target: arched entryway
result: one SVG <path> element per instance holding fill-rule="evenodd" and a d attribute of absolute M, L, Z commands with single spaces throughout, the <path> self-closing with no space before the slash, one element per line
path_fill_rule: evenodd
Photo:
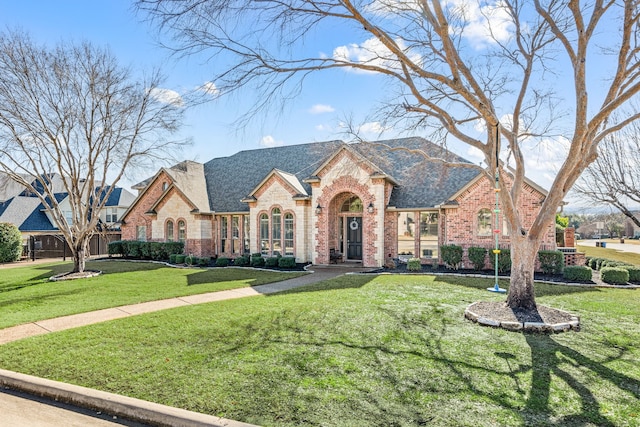
<path fill-rule="evenodd" d="M 338 252 L 342 253 L 345 261 L 350 261 L 361 262 L 363 258 L 363 240 L 364 236 L 363 229 L 363 203 L 360 197 L 352 193 L 343 193 L 336 196 L 332 201 L 332 207 L 331 211 L 334 215 L 330 222 L 330 240 L 333 241 Z"/>

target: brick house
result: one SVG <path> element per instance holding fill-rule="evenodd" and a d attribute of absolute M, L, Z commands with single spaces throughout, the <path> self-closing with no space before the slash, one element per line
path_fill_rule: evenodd
<path fill-rule="evenodd" d="M 155 176 L 133 187 L 139 195 L 122 218 L 122 238 L 132 240 L 185 241 L 185 252 L 200 256 L 221 256 L 233 258 L 246 253 L 292 256 L 299 262 L 329 264 L 331 252 L 340 254 L 345 261 L 361 262 L 363 266 L 382 266 L 388 258 L 419 256 L 426 263 L 438 262 L 441 244 L 493 247 L 494 241 L 492 221 L 495 198 L 492 181 L 470 162 L 422 138 L 415 137 L 366 143 L 346 144 L 342 140 L 244 151 L 228 157 L 213 159 L 204 164 L 188 161 L 158 171 Z M 533 220 L 547 191 L 527 180 L 519 210 L 524 217 L 525 226 Z M 550 228 L 543 244 L 546 248 L 555 248 L 554 228 Z M 505 233 L 500 233 L 500 245 L 507 248 L 510 239 Z M 447 164 L 426 157 L 445 159 Z"/>

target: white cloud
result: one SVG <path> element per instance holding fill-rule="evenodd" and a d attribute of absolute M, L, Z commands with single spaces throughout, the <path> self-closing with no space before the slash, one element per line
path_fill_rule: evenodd
<path fill-rule="evenodd" d="M 260 146 L 263 147 L 267 148 L 283 146 L 285 142 L 275 140 L 271 135 L 267 135 L 262 138 L 259 143 Z"/>
<path fill-rule="evenodd" d="M 514 30 L 514 26 L 511 18 L 505 8 L 502 0 L 492 2 L 481 5 L 477 1 L 471 0 L 448 0 L 447 5 L 450 10 L 464 23 L 459 26 L 451 26 L 451 32 L 460 34 L 469 40 L 471 46 L 478 50 L 483 49 L 497 41 L 502 42 L 506 42 L 512 35 Z"/>
<path fill-rule="evenodd" d="M 360 44 L 350 44 L 336 47 L 333 52 L 333 59 L 337 61 L 349 62 L 353 63 L 373 66 L 387 69 L 400 70 L 400 64 L 395 55 L 393 55 L 381 41 L 374 37 Z M 409 57 L 414 63 L 421 64 L 421 59 L 419 55 L 411 55 L 407 48 L 403 40 L 398 38 L 394 41 Z M 355 68 L 348 69 L 357 73 L 366 73 L 369 71 Z"/>
<path fill-rule="evenodd" d="M 198 90 L 214 97 L 219 95 L 220 91 L 213 82 L 208 81 L 201 85 L 201 86 L 197 87 L 197 91 Z"/>
<path fill-rule="evenodd" d="M 391 130 L 391 128 L 383 126 L 380 122 L 368 122 L 363 124 L 358 127 L 358 133 L 364 136 L 368 135 L 377 136 L 384 132 Z"/>
<path fill-rule="evenodd" d="M 152 97 L 161 102 L 167 104 L 171 104 L 177 107 L 184 107 L 184 102 L 180 94 L 174 90 L 161 88 L 152 88 L 149 93 Z"/>
<path fill-rule="evenodd" d="M 312 114 L 317 114 L 330 113 L 335 111 L 335 110 L 332 106 L 324 104 L 315 104 L 307 111 Z"/>

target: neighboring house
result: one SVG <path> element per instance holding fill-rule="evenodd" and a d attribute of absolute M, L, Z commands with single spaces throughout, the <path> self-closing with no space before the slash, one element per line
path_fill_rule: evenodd
<path fill-rule="evenodd" d="M 151 178 L 133 187 L 140 192 L 122 219 L 122 239 L 185 242 L 185 252 L 196 255 L 234 257 L 249 253 L 294 256 L 299 263 L 330 264 L 332 253 L 340 253 L 345 261 L 357 261 L 368 267 L 382 266 L 390 258 L 418 256 L 426 263 L 437 262 L 442 244 L 476 245 L 490 248 L 494 243 L 492 220 L 495 198 L 493 182 L 469 162 L 421 138 L 406 138 L 368 143 L 347 144 L 335 141 L 243 151 L 228 157 L 215 158 L 204 164 L 188 161 L 160 170 Z M 526 227 L 531 224 L 547 192 L 530 181 L 526 181 L 519 209 Z M 555 230 L 552 226 L 542 245 L 546 248 L 555 248 Z M 426 159 L 425 155 L 457 163 L 453 166 Z M 502 247 L 509 246 L 509 236 L 501 232 L 499 240 Z"/>
<path fill-rule="evenodd" d="M 0 202 L 0 222 L 8 222 L 17 226 L 23 237 L 23 242 L 26 247 L 30 238 L 34 239 L 36 249 L 48 252 L 49 256 L 54 252 L 63 251 L 63 238 L 53 219 L 51 212 L 46 210 L 38 197 L 24 188 L 17 192 L 18 187 L 12 186 L 13 194 L 5 193 L 9 198 Z M 135 198 L 133 194 L 123 188 L 115 188 L 106 203 L 105 207 L 100 213 L 102 230 L 109 240 L 116 240 L 120 238 L 120 227 L 119 218 L 123 215 Z M 72 222 L 68 196 L 58 174 L 54 174 L 48 177 L 55 192 L 55 197 L 68 222 Z M 106 242 L 97 235 L 90 244 L 90 254 L 106 253 Z"/>
<path fill-rule="evenodd" d="M 636 238 L 640 237 L 640 227 L 637 226 L 631 219 L 627 218 L 625 222 L 624 229 L 624 235 L 628 237 L 632 237 Z M 636 219 L 640 219 L 640 212 L 635 212 L 634 215 Z"/>

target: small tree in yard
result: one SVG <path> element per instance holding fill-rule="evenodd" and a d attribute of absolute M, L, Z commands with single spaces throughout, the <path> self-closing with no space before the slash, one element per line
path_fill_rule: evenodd
<path fill-rule="evenodd" d="M 611 114 L 626 106 L 640 89 L 638 21 L 639 5 L 636 1 L 595 0 L 586 4 L 576 1 L 544 0 L 461 1 L 333 0 L 267 0 L 252 2 L 233 0 L 137 0 L 138 8 L 149 14 L 172 39 L 169 44 L 180 53 L 209 53 L 215 74 L 212 80 L 222 95 L 246 88 L 256 94 L 256 107 L 269 108 L 279 94 L 284 102 L 300 91 L 307 76 L 319 72 L 329 73 L 342 69 L 356 71 L 361 78 L 379 78 L 381 92 L 390 94 L 378 110 L 385 125 L 397 125 L 407 130 L 435 130 L 434 136 L 449 135 L 482 153 L 487 167 L 486 178 L 499 177 L 501 210 L 507 221 L 511 247 L 512 269 L 507 303 L 511 308 L 536 309 L 533 280 L 538 247 L 554 221 L 556 211 L 581 173 L 596 159 L 598 143 L 638 118 L 637 110 L 617 118 Z M 563 146 L 563 164 L 558 168 L 553 185 L 535 217 L 528 221 L 518 209 L 524 187 L 526 147 L 544 144 L 559 133 L 567 137 L 553 142 Z M 325 52 L 307 48 L 306 40 L 325 33 L 333 35 L 324 43 Z M 611 65 L 603 76 L 594 76 L 603 62 Z M 596 91 L 603 93 L 594 103 Z"/>
<path fill-rule="evenodd" d="M 20 259 L 22 252 L 22 237 L 20 231 L 15 225 L 8 223 L 0 223 L 0 262 L 4 263 L 16 261 Z"/>
<path fill-rule="evenodd" d="M 61 44 L 55 48 L 39 46 L 23 33 L 13 32 L 0 35 L 0 171 L 23 186 L 40 200 L 71 248 L 74 261 L 73 272 L 84 271 L 89 241 L 97 229 L 99 214 L 126 170 L 134 165 L 140 167 L 151 160 L 167 158 L 180 142 L 166 138 L 181 124 L 182 106 L 162 101 L 159 75 L 155 72 L 147 81 L 135 81 L 128 69 L 121 67 L 109 52 L 86 43 L 78 45 Z M 51 178 L 54 173 L 60 176 L 70 205 L 70 212 L 62 212 Z"/>

